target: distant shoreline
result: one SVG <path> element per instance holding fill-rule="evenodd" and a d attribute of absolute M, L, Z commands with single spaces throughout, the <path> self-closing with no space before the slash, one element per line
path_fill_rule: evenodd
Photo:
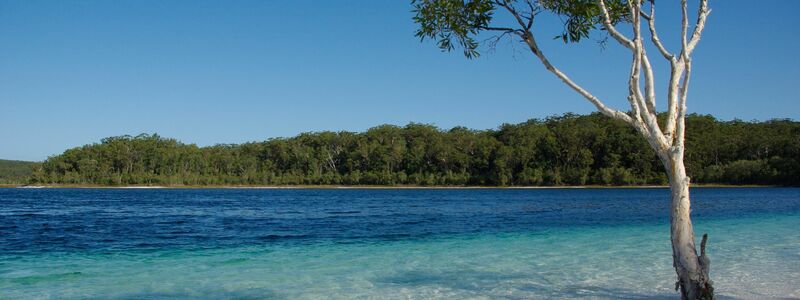
<path fill-rule="evenodd" d="M 252 185 L 143 185 L 117 186 L 95 185 L 65 185 L 61 184 L 39 185 L 0 184 L 0 188 L 45 189 L 71 188 L 84 189 L 399 189 L 509 189 L 651 189 L 670 188 L 666 185 L 630 185 L 616 186 L 594 185 L 568 186 L 427 186 L 405 185 L 272 185 L 268 186 Z M 781 186 L 759 185 L 734 185 L 712 184 L 697 184 L 691 186 L 694 188 L 760 188 L 779 187 Z"/>

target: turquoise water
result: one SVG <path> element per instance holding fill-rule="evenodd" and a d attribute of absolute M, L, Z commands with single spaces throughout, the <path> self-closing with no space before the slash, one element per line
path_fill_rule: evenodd
<path fill-rule="evenodd" d="M 428 234 L 399 238 L 369 238 L 319 237 L 285 240 L 272 239 L 267 242 L 205 243 L 214 247 L 178 245 L 103 248 L 102 241 L 82 249 L 53 246 L 58 251 L 48 251 L 46 247 L 32 251 L 7 247 L 0 254 L 0 299 L 85 299 L 89 298 L 134 299 L 198 298 L 275 299 L 527 299 L 554 298 L 676 298 L 667 225 L 663 220 L 620 222 L 599 218 L 597 223 L 564 226 L 518 225 L 511 230 L 496 228 L 470 229 L 459 232 L 452 227 L 449 234 Z M 799 298 L 800 291 L 800 214 L 794 209 L 788 212 L 743 213 L 734 217 L 709 216 L 696 221 L 696 232 L 710 232 L 708 251 L 712 259 L 712 276 L 721 298 Z M 500 196 L 528 198 L 525 193 L 511 195 L 500 192 Z M 638 199 L 650 197 L 634 191 L 631 196 Z M 575 197 L 568 197 L 566 206 L 575 206 Z M 5 208 L 3 217 L 13 216 L 13 209 Z M 797 201 L 791 190 L 786 201 Z M 497 202 L 508 203 L 490 192 Z M 711 208 L 724 204 L 709 201 Z M 479 223 L 486 227 L 495 223 Z M 492 207 L 497 210 L 506 204 Z"/>

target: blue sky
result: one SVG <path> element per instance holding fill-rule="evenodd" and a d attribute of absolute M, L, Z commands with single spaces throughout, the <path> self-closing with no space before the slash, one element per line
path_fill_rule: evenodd
<path fill-rule="evenodd" d="M 71 147 L 99 141 L 103 137 L 148 132 L 202 145 L 263 140 L 270 137 L 291 136 L 304 131 L 341 130 L 359 131 L 384 123 L 403 125 L 409 122 L 424 122 L 447 128 L 458 125 L 481 129 L 569 112 L 589 113 L 593 107 L 544 70 L 523 47 L 513 42 L 502 42 L 497 49 L 470 62 L 457 52 L 443 53 L 430 42 L 421 43 L 414 36 L 410 1 L 67 1 L 5 0 L 0 3 L 0 159 L 42 160 Z M 694 57 L 693 79 L 688 102 L 690 111 L 730 119 L 751 119 L 799 118 L 800 104 L 796 90 L 800 76 L 800 33 L 800 1 L 774 1 L 767 5 L 755 5 L 750 1 L 711 1 L 712 12 L 706 31 Z M 560 33 L 557 19 L 543 17 L 537 30 L 544 48 L 555 63 L 584 86 L 615 107 L 624 107 L 629 55 L 610 40 L 604 50 L 592 41 L 570 46 L 548 38 Z M 670 49 L 678 49 L 678 7 L 665 1 L 658 10 L 659 31 Z M 666 64 L 658 63 L 657 80 L 665 81 Z"/>

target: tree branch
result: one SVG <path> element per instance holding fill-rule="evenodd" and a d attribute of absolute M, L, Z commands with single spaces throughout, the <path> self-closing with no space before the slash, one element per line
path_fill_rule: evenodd
<path fill-rule="evenodd" d="M 648 57 L 641 38 L 641 26 L 639 18 L 635 18 L 633 26 L 634 26 L 635 38 L 635 45 L 641 57 L 641 62 L 645 77 L 645 91 L 646 109 L 650 114 L 655 115 L 656 113 L 655 97 L 654 78 L 654 74 L 652 66 Z M 642 15 L 645 20 L 652 20 L 654 15 L 654 10 L 651 5 L 651 13 L 649 17 L 641 11 L 641 3 L 637 2 L 636 4 L 630 7 L 632 9 L 631 14 L 633 16 L 637 16 Z"/>
<path fill-rule="evenodd" d="M 650 2 L 650 14 L 648 15 L 641 13 L 642 17 L 648 21 L 648 26 L 651 36 L 651 41 L 656 47 L 665 59 L 671 61 L 674 59 L 674 55 L 669 52 L 664 46 L 660 40 L 657 33 L 655 23 L 655 10 L 654 1 L 652 0 Z"/>
<path fill-rule="evenodd" d="M 656 100 L 654 84 L 654 74 L 653 69 L 645 50 L 643 49 L 641 50 L 642 62 L 642 67 L 644 71 L 645 81 L 645 97 L 648 111 L 653 114 L 656 114 Z"/>
<path fill-rule="evenodd" d="M 521 27 L 523 32 L 522 33 L 526 32 L 530 32 L 530 28 L 516 9 L 510 4 L 504 1 L 502 1 L 496 0 L 495 2 L 497 5 L 502 7 L 509 11 L 516 20 Z M 531 19 L 529 22 L 532 27 L 532 21 L 533 13 Z"/>
<path fill-rule="evenodd" d="M 636 114 L 636 120 L 641 123 L 644 123 L 643 119 L 647 117 L 646 107 L 640 89 L 640 82 L 639 82 L 641 62 L 641 49 L 638 37 L 639 31 L 637 22 L 638 18 L 634 18 L 632 24 L 635 42 L 631 41 L 630 48 L 632 51 L 632 59 L 628 84 L 629 93 L 628 98 L 633 110 Z M 601 7 L 606 17 L 603 23 L 610 24 L 603 0 L 600 0 Z M 628 1 L 628 5 L 631 15 L 636 15 L 635 6 L 631 1 Z M 645 110 L 644 114 L 642 110 Z"/>
<path fill-rule="evenodd" d="M 634 48 L 633 42 L 618 31 L 614 26 L 611 21 L 609 13 L 605 4 L 604 0 L 599 0 L 598 4 L 602 11 L 603 15 L 603 22 L 604 26 L 611 35 L 613 37 L 621 44 L 627 48 L 632 49 Z"/>
<path fill-rule="evenodd" d="M 654 0 L 650 0 L 650 14 L 648 15 L 642 12 L 639 14 L 647 21 L 652 43 L 654 44 L 663 57 L 669 61 L 671 69 L 674 72 L 677 66 L 675 56 L 666 49 L 658 36 L 655 23 L 655 7 Z M 656 112 L 656 106 L 653 70 L 647 55 L 643 52 L 643 67 L 645 70 L 645 92 L 647 97 L 648 107 L 654 115 Z M 671 144 L 674 137 L 673 131 L 676 123 L 672 121 L 672 117 L 668 117 L 665 130 L 663 131 L 659 130 L 663 139 L 663 143 L 667 145 Z M 671 96 L 673 93 L 672 89 L 673 85 L 670 83 L 668 94 L 668 115 L 674 116 L 676 107 L 675 97 Z M 679 78 L 676 74 L 672 74 L 670 80 Z M 675 80 L 675 86 L 679 83 Z"/>
<path fill-rule="evenodd" d="M 483 43 L 487 43 L 489 47 L 488 46 L 489 50 L 494 50 L 496 46 L 500 41 L 502 38 L 509 34 L 512 34 L 516 32 L 516 31 L 511 30 L 513 31 L 502 31 L 498 34 L 487 39 L 483 41 Z"/>
<path fill-rule="evenodd" d="M 580 94 L 595 106 L 599 111 L 605 115 L 628 123 L 636 127 L 637 123 L 627 114 L 612 108 L 608 107 L 599 99 L 573 81 L 565 74 L 557 68 L 553 66 L 539 48 L 532 33 L 530 31 L 526 31 L 521 37 L 529 46 L 531 50 L 544 65 L 546 69 L 555 75 L 560 79 L 568 86 Z"/>
<path fill-rule="evenodd" d="M 687 56 L 690 56 L 695 47 L 698 43 L 700 39 L 703 30 L 704 30 L 707 17 L 711 11 L 707 6 L 707 0 L 701 0 L 698 10 L 698 15 L 694 30 L 692 34 L 691 38 L 686 48 Z"/>
<path fill-rule="evenodd" d="M 517 21 L 519 25 L 523 28 L 522 33 L 518 33 L 523 40 L 529 47 L 533 54 L 543 63 L 547 70 L 554 74 L 568 86 L 580 94 L 595 106 L 597 110 L 607 116 L 618 119 L 637 127 L 636 122 L 627 114 L 615 109 L 606 106 L 602 101 L 573 81 L 559 69 L 552 65 L 543 53 L 536 42 L 531 30 L 528 29 L 527 24 L 520 15 L 518 11 L 512 6 L 504 2 L 498 1 L 494 1 L 497 5 L 506 9 Z"/>
<path fill-rule="evenodd" d="M 668 92 L 667 96 L 668 100 L 668 113 L 664 133 L 668 138 L 668 143 L 672 144 L 675 137 L 676 121 L 678 111 L 679 91 L 680 80 L 685 68 L 685 63 L 682 58 L 678 61 L 673 60 L 671 63 L 671 71 L 668 86 Z"/>
<path fill-rule="evenodd" d="M 688 42 L 688 23 L 687 0 L 681 0 L 681 7 L 682 16 L 681 37 L 682 50 L 678 60 L 672 60 L 672 70 L 669 85 L 668 97 L 669 103 L 669 108 L 665 133 L 670 136 L 669 144 L 679 145 L 682 147 L 685 134 L 685 130 L 684 126 L 686 110 L 686 95 L 688 88 L 688 82 L 690 78 L 690 55 L 699 41 L 708 15 L 710 11 L 707 6 L 707 0 L 701 0 L 698 10 L 698 16 L 694 31 L 691 38 Z M 683 77 L 683 83 L 679 86 L 681 77 Z"/>
<path fill-rule="evenodd" d="M 681 0 L 681 13 L 682 17 L 681 28 L 681 50 L 679 59 L 671 64 L 671 73 L 668 88 L 668 112 L 667 123 L 665 129 L 665 134 L 669 135 L 670 139 L 670 144 L 675 144 L 678 139 L 678 132 L 682 130 L 682 126 L 678 124 L 682 112 L 681 99 L 683 86 L 679 86 L 681 77 L 685 75 L 685 71 L 687 67 L 687 63 L 689 56 L 687 51 L 688 45 L 687 37 L 688 27 L 688 23 L 687 0 Z"/>
<path fill-rule="evenodd" d="M 491 27 L 488 26 L 484 27 L 480 27 L 481 30 L 495 31 L 512 32 L 518 31 L 518 29 L 509 28 L 503 27 Z"/>
<path fill-rule="evenodd" d="M 687 0 L 681 0 L 682 21 L 681 30 L 681 42 L 682 48 L 680 58 L 685 60 L 689 56 L 687 51 L 688 47 L 687 37 L 688 25 Z"/>
<path fill-rule="evenodd" d="M 637 119 L 644 124 L 649 132 L 648 139 L 656 149 L 666 149 L 668 145 L 661 131 L 657 122 L 654 102 L 655 100 L 653 74 L 649 59 L 646 55 L 641 36 L 641 22 L 639 18 L 635 17 L 632 21 L 632 28 L 634 33 L 633 48 L 633 57 L 629 82 L 629 98 L 639 115 Z M 628 4 L 631 16 L 638 16 L 641 11 L 641 2 L 637 1 L 629 1 Z M 645 90 L 647 94 L 647 98 L 641 94 L 640 79 L 641 69 L 645 70 Z"/>
<path fill-rule="evenodd" d="M 526 31 L 531 29 L 533 24 L 534 18 L 538 13 L 538 12 L 535 6 L 531 0 L 526 0 L 526 4 L 528 5 L 530 12 L 530 17 L 528 18 L 528 22 L 525 27 Z"/>
<path fill-rule="evenodd" d="M 635 117 L 636 122 L 642 124 L 644 123 L 642 119 L 643 115 L 642 111 L 643 107 L 641 106 L 639 101 L 637 97 L 638 87 L 638 74 L 640 62 L 640 56 L 635 52 L 632 57 L 632 61 L 628 83 L 629 94 L 627 98 L 630 104 Z"/>
<path fill-rule="evenodd" d="M 683 81 L 680 91 L 680 99 L 678 105 L 678 113 L 676 117 L 677 121 L 676 136 L 673 143 L 676 149 L 682 150 L 684 149 L 685 129 L 685 117 L 687 108 L 686 105 L 686 101 L 688 90 L 689 83 L 691 76 L 691 60 L 687 60 L 685 63 L 685 69 Z"/>

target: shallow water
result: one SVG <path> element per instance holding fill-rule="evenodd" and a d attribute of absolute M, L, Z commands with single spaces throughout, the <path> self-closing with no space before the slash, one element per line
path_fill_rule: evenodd
<path fill-rule="evenodd" d="M 77 299 L 96 298 L 148 298 L 401 299 L 440 298 L 444 299 L 611 298 L 675 298 L 667 220 L 668 192 L 663 189 L 468 190 L 77 190 L 65 189 L 28 190 L 0 189 L 0 299 L 40 298 Z M 712 260 L 712 277 L 721 296 L 729 298 L 800 298 L 800 189 L 758 189 L 696 189 L 692 191 L 696 232 L 710 232 L 709 250 Z"/>

